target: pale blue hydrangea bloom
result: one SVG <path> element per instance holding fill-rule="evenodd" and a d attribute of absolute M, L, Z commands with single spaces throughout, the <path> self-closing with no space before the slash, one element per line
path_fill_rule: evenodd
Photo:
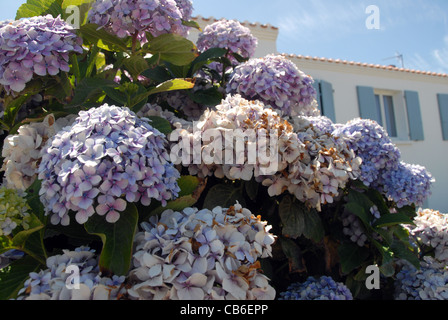
<path fill-rule="evenodd" d="M 418 270 L 412 265 L 404 261 L 402 268 L 396 277 L 395 286 L 395 300 L 448 300 L 448 270 L 445 264 L 438 262 L 431 257 L 426 256 L 420 264 L 420 270 Z"/>
<path fill-rule="evenodd" d="M 19 292 L 18 300 L 115 300 L 119 299 L 124 290 L 122 286 L 125 280 L 124 276 L 119 277 L 114 275 L 112 278 L 102 276 L 98 264 L 98 258 L 94 250 L 87 247 L 79 247 L 73 251 L 63 250 L 63 254 L 52 256 L 46 260 L 47 269 L 30 273 L 29 278 L 25 281 L 24 286 Z M 69 276 L 73 280 L 74 272 L 68 272 L 68 267 L 76 267 L 78 271 L 79 281 L 70 283 Z M 72 288 L 67 285 L 74 285 L 79 284 L 79 288 Z"/>
<path fill-rule="evenodd" d="M 346 140 L 350 148 L 354 150 L 357 155 L 362 158 L 361 171 L 361 175 L 360 180 L 367 186 L 377 187 L 379 184 L 379 179 L 384 171 L 396 170 L 399 164 L 401 155 L 399 150 L 392 141 L 386 131 L 376 122 L 372 120 L 360 119 L 355 119 L 337 127 L 334 134 Z"/>

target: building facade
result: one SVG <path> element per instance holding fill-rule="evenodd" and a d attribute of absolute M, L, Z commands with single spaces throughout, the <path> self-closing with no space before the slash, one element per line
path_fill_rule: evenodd
<path fill-rule="evenodd" d="M 334 59 L 303 56 L 295 54 L 282 54 L 297 65 L 299 69 L 313 77 L 318 95 L 318 101 L 322 114 L 339 123 L 344 123 L 355 118 L 362 118 L 375 120 L 385 128 L 401 152 L 403 161 L 424 166 L 430 171 L 436 180 L 432 189 L 432 195 L 424 207 L 448 213 L 448 168 L 444 168 L 448 161 L 448 75 L 444 74 L 398 68 L 394 66 L 384 66 Z M 259 45 L 255 57 L 261 57 L 273 53 L 279 54 L 276 45 L 279 29 L 273 26 L 244 22 L 242 24 L 251 29 L 253 34 L 258 38 Z M 199 17 L 194 18 L 202 28 L 217 20 L 213 18 Z M 195 30 L 189 35 L 192 41 L 196 40 L 199 32 Z"/>

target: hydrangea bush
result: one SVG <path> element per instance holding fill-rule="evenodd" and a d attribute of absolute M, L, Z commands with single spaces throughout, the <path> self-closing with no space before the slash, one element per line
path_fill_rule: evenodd
<path fill-rule="evenodd" d="M 385 129 L 372 120 L 354 119 L 346 123 L 334 123 L 319 113 L 312 79 L 284 56 L 272 55 L 254 59 L 257 41 L 249 29 L 234 21 L 221 20 L 202 30 L 193 19 L 193 3 L 188 0 L 63 0 L 31 0 L 20 7 L 14 20 L 0 22 L 0 93 L 3 166 L 0 199 L 0 299 L 96 300 L 219 299 L 263 300 L 344 299 L 447 299 L 446 263 L 447 257 L 446 215 L 421 207 L 430 194 L 433 177 L 423 166 L 405 163 Z M 366 266 L 377 265 L 381 273 L 382 290 L 366 291 Z M 71 289 L 70 268 L 79 269 L 79 289 Z M 68 6 L 78 5 L 79 26 L 75 27 Z M 186 38 L 191 27 L 199 29 L 200 36 L 196 44 Z"/>

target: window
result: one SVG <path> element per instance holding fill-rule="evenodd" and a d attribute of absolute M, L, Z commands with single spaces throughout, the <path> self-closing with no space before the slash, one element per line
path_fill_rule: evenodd
<path fill-rule="evenodd" d="M 372 87 L 362 86 L 358 86 L 357 89 L 359 110 L 361 118 L 374 120 L 384 127 L 392 138 L 397 141 L 424 141 L 424 131 L 418 92 L 412 91 L 403 91 L 383 89 L 375 89 Z"/>
<path fill-rule="evenodd" d="M 438 94 L 438 100 L 439 108 L 441 123 L 443 140 L 448 142 L 448 94 Z"/>
<path fill-rule="evenodd" d="M 394 106 L 393 97 L 392 95 L 375 94 L 377 113 L 381 115 L 379 123 L 382 126 L 386 129 L 390 137 L 398 137 Z"/>

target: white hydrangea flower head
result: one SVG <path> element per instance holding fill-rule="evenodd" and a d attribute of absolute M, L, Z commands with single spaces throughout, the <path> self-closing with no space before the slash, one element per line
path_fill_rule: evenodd
<path fill-rule="evenodd" d="M 17 134 L 7 136 L 4 142 L 2 153 L 2 157 L 4 157 L 3 165 L 1 170 L 5 172 L 6 187 L 13 188 L 24 191 L 32 185 L 37 177 L 37 168 L 42 156 L 41 152 L 47 141 L 52 137 L 60 130 L 67 125 L 74 121 L 74 116 L 69 116 L 56 120 L 54 115 L 50 114 L 41 122 L 35 122 L 21 126 L 18 130 Z"/>
<path fill-rule="evenodd" d="M 305 146 L 305 152 L 302 152 L 300 157 L 296 157 L 283 171 L 271 178 L 264 180 L 263 184 L 269 187 L 268 191 L 271 196 L 280 195 L 286 189 L 307 205 L 320 211 L 323 204 L 334 203 L 340 192 L 350 180 L 356 180 L 360 175 L 360 165 L 362 161 L 348 146 L 344 140 L 333 135 L 334 126 L 329 118 L 321 116 L 316 117 L 298 116 L 293 119 L 294 130 L 300 144 Z"/>
<path fill-rule="evenodd" d="M 133 261 L 133 268 L 130 273 L 128 294 L 131 299 L 150 300 L 204 300 L 227 299 L 254 300 L 271 300 L 275 298 L 275 289 L 269 285 L 269 280 L 261 273 L 258 259 L 271 256 L 272 245 L 276 237 L 268 232 L 271 227 L 237 203 L 228 209 L 217 207 L 212 210 L 192 208 L 187 208 L 180 212 L 168 210 L 163 213 L 160 218 L 154 217 L 141 225 L 145 231 L 136 235 L 136 250 Z"/>
<path fill-rule="evenodd" d="M 195 122 L 191 136 L 192 144 L 196 133 L 201 133 L 203 154 L 209 153 L 211 159 L 202 159 L 201 164 L 196 164 L 192 158 L 188 168 L 191 174 L 203 177 L 214 175 L 219 178 L 227 177 L 228 179 L 249 181 L 254 177 L 260 177 L 267 174 L 271 175 L 283 169 L 291 162 L 305 152 L 304 146 L 297 138 L 291 125 L 270 108 L 265 107 L 261 101 L 250 101 L 243 98 L 239 95 L 229 95 L 213 110 L 207 110 L 201 118 L 199 122 Z M 206 139 L 209 134 L 219 136 L 216 141 L 212 139 Z M 215 156 L 212 155 L 214 149 L 220 149 L 215 151 Z M 240 144 L 244 144 L 242 151 Z M 218 157 L 220 152 L 222 157 Z M 269 171 L 275 172 L 265 173 Z"/>
<path fill-rule="evenodd" d="M 419 208 L 417 215 L 414 219 L 415 226 L 409 225 L 406 226 L 408 229 L 413 240 L 418 243 L 425 245 L 425 246 L 434 248 L 434 258 L 441 263 L 448 264 L 448 215 L 441 213 L 438 211 L 430 209 L 423 209 Z"/>
<path fill-rule="evenodd" d="M 126 293 L 123 284 L 125 280 L 124 276 L 119 277 L 114 275 L 112 278 L 102 276 L 99 270 L 98 259 L 94 251 L 87 247 L 80 247 L 72 251 L 64 250 L 62 254 L 49 257 L 46 262 L 48 269 L 30 273 L 30 278 L 26 280 L 24 286 L 19 292 L 18 300 L 118 300 Z M 70 289 L 67 285 L 69 276 L 73 273 L 66 271 L 70 266 L 79 268 L 79 289 Z"/>

